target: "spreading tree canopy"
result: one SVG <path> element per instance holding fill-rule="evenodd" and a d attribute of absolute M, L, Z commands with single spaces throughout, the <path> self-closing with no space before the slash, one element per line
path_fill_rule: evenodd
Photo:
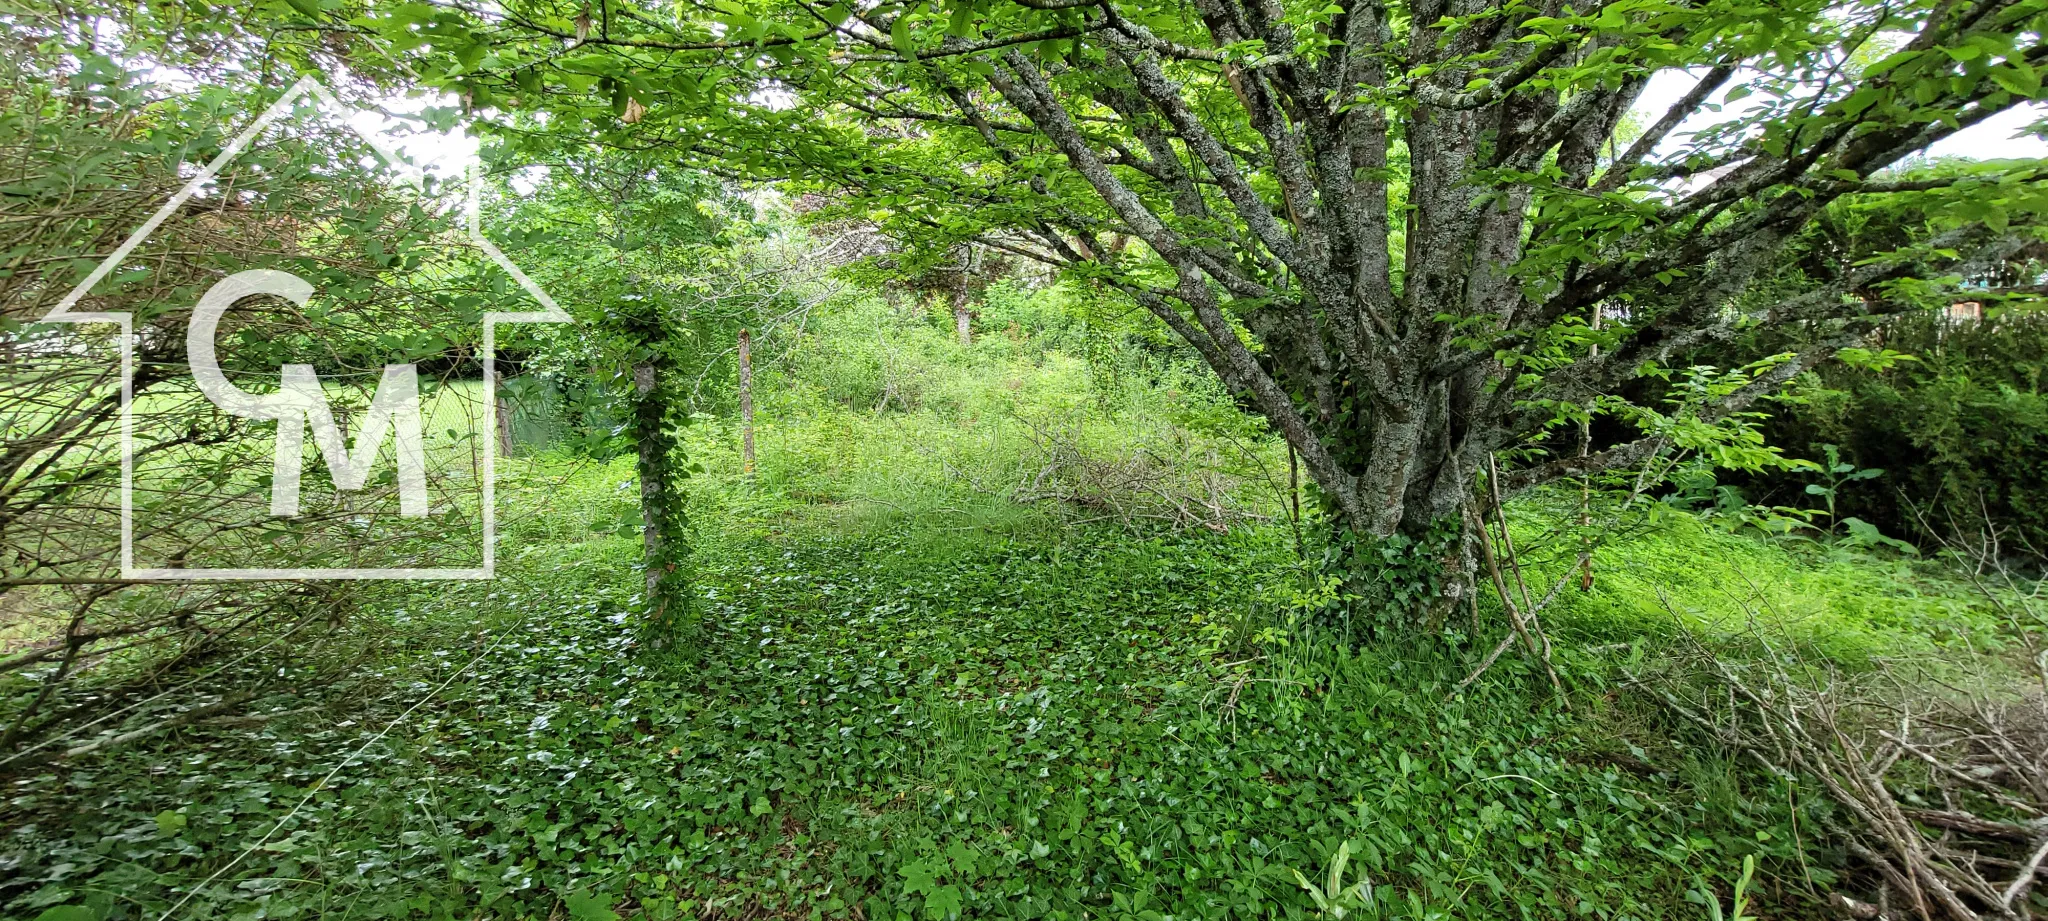
<path fill-rule="evenodd" d="M 1863 342 L 1879 318 L 1945 306 L 1954 290 L 2036 239 L 2031 217 L 2044 203 L 2032 162 L 1948 170 L 1931 179 L 1900 169 L 1935 143 L 2041 96 L 2048 0 L 869 0 L 508 1 L 489 6 L 410 3 L 350 19 L 323 12 L 309 27 L 372 32 L 520 144 L 568 133 L 642 151 L 669 151 L 734 175 L 788 178 L 832 189 L 842 207 L 926 248 L 976 243 L 1094 278 L 1167 324 L 1297 451 L 1340 525 L 1359 535 L 1421 534 L 1458 519 L 1475 477 L 1499 456 L 1506 491 L 1637 467 L 1673 449 L 1719 450 L 1736 464 L 1760 449 L 1713 433 L 1796 374 Z M 1840 199 L 1897 195 L 1920 215 L 1905 246 L 1838 254 L 1798 290 L 1756 282 L 1780 276 L 1783 244 Z M 1755 324 L 1800 324 L 1807 347 L 1681 386 L 1683 406 L 1625 407 L 1615 395 L 1644 376 L 1682 377 L 1685 355 Z M 1600 414 L 1633 433 L 1579 451 L 1571 434 Z"/>

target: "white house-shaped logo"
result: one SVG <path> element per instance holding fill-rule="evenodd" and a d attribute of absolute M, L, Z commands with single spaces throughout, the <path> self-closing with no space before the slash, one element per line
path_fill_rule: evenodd
<path fill-rule="evenodd" d="M 254 295 L 275 295 L 302 306 L 314 293 L 313 285 L 287 271 L 258 269 L 231 274 L 202 295 L 187 326 L 187 356 L 199 390 L 214 406 L 236 417 L 277 421 L 276 450 L 270 486 L 270 514 L 284 519 L 297 515 L 305 434 L 308 427 L 338 492 L 362 489 L 388 435 L 395 442 L 400 516 L 423 517 L 428 509 L 417 369 L 411 365 L 386 365 L 352 447 L 347 444 L 312 365 L 288 364 L 279 368 L 279 392 L 263 396 L 243 391 L 225 378 L 216 359 L 214 335 L 222 315 L 239 300 Z M 296 83 L 126 239 L 42 319 L 46 322 L 119 324 L 121 372 L 121 570 L 123 579 L 204 580 L 319 579 L 488 579 L 495 571 L 495 439 L 482 438 L 481 566 L 440 568 L 331 568 L 139 567 L 134 558 L 134 319 L 127 312 L 79 312 L 72 309 L 189 199 L 200 192 L 258 137 L 308 98 L 331 113 L 350 111 L 310 75 Z M 566 312 L 480 232 L 480 177 L 473 154 L 464 160 L 466 238 L 543 308 L 529 311 L 488 311 L 482 319 L 483 431 L 494 431 L 497 421 L 496 326 L 501 323 L 570 321 Z M 356 133 L 390 164 L 403 161 L 384 139 L 351 123 Z"/>

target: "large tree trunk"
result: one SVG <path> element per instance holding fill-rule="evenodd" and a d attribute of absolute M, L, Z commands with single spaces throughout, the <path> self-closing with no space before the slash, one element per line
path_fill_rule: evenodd
<path fill-rule="evenodd" d="M 1367 418 L 1348 432 L 1332 432 L 1333 455 L 1357 459 L 1338 467 L 1338 473 L 1372 501 L 1363 515 L 1330 501 L 1325 504 L 1338 546 L 1349 547 L 1358 559 L 1342 568 L 1352 577 L 1348 588 L 1382 616 L 1419 624 L 1439 624 L 1476 589 L 1478 536 L 1467 513 L 1477 474 L 1452 448 L 1459 436 L 1449 387 L 1423 397 L 1424 411 L 1414 420 Z M 1409 582 L 1388 581 L 1389 571 L 1410 573 Z M 1404 450 L 1390 450 L 1387 443 L 1399 441 Z M 1326 498 L 1330 491 L 1319 478 L 1317 483 Z M 1407 558 L 1413 566 L 1396 562 Z"/>

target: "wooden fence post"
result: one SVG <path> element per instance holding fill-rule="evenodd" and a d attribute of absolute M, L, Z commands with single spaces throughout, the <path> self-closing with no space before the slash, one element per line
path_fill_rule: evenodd
<path fill-rule="evenodd" d="M 502 380 L 497 382 L 494 409 L 496 435 L 498 443 L 498 456 L 502 458 L 512 456 L 515 445 L 513 421 L 514 405 L 505 392 Z"/>
<path fill-rule="evenodd" d="M 752 394 L 751 339 L 749 331 L 743 328 L 738 332 L 738 393 L 741 421 L 743 475 L 750 481 L 755 476 L 755 464 L 754 411 Z"/>
<path fill-rule="evenodd" d="M 1577 560 L 1580 571 L 1580 591 L 1590 591 L 1594 585 L 1593 545 L 1590 534 L 1584 534 L 1582 538 L 1583 544 Z M 1590 529 L 1590 490 L 1591 476 L 1582 477 L 1579 507 L 1579 525 L 1584 533 Z M 1587 418 L 1580 423 L 1578 453 L 1581 458 L 1589 457 L 1592 440 L 1590 407 Z M 1589 329 L 1597 332 L 1602 326 L 1603 306 L 1597 302 L 1590 311 Z M 1596 357 L 1600 354 L 1596 343 L 1589 348 L 1589 354 Z"/>

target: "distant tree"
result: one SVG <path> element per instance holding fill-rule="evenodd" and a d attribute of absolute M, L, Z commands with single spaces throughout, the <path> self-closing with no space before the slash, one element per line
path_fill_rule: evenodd
<path fill-rule="evenodd" d="M 385 6 L 334 28 L 373 30 L 491 121 L 500 113 L 544 108 L 550 129 L 636 149 L 664 149 L 737 175 L 797 178 L 855 197 L 889 233 L 937 248 L 972 241 L 1105 281 L 1171 327 L 1296 450 L 1341 529 L 1366 543 L 1394 536 L 1441 547 L 1447 600 L 1468 586 L 1473 556 L 1467 503 L 1489 456 L 1502 456 L 1506 491 L 1638 467 L 1671 450 L 1697 449 L 1739 466 L 1768 463 L 1773 453 L 1729 432 L 1729 421 L 1800 372 L 1858 344 L 1879 317 L 1943 306 L 1955 280 L 2038 237 L 2036 164 L 1924 181 L 1886 178 L 1887 167 L 2042 94 L 2048 0 L 1695 0 L 1610 0 L 1573 5 L 1499 0 L 960 0 L 863 3 L 743 0 L 712 5 L 571 0 L 508 0 L 485 12 L 429 3 Z M 1843 254 L 1838 278 L 1766 303 L 1743 299 L 1755 280 L 1771 276 L 1785 244 L 1833 200 L 1921 192 L 1926 219 L 1902 245 Z M 1631 407 L 1612 395 L 1680 354 L 1754 324 L 1809 326 L 1810 346 L 1698 380 L 1683 406 Z M 1625 420 L 1635 434 L 1580 456 L 1570 435 L 1589 414 Z M 1625 117 L 1659 73 L 1679 79 L 1683 93 L 1641 128 Z M 1115 233 L 1141 242 L 1117 252 L 1103 242 Z"/>

